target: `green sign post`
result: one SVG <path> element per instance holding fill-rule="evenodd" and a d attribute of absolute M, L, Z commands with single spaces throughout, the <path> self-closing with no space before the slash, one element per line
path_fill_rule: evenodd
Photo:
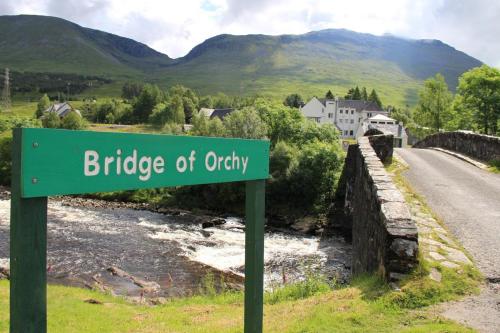
<path fill-rule="evenodd" d="M 46 302 L 47 196 L 172 186 L 246 181 L 245 282 L 245 305 L 244 318 L 245 332 L 262 332 L 265 183 L 269 173 L 269 141 L 253 140 L 118 133 L 106 133 L 44 129 L 15 129 L 13 135 L 11 219 L 11 263 L 10 332 L 36 332 L 45 333 L 47 329 Z"/>

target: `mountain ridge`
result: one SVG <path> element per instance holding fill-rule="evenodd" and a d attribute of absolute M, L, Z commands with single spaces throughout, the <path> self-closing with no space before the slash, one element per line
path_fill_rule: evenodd
<path fill-rule="evenodd" d="M 99 75 L 148 81 L 167 86 L 180 83 L 204 93 L 224 92 L 228 94 L 248 94 L 263 93 L 275 96 L 283 96 L 296 91 L 307 97 L 332 89 L 339 95 L 355 84 L 376 89 L 386 103 L 402 105 L 415 102 L 418 89 L 426 78 L 441 72 L 452 90 L 456 87 L 458 78 L 464 71 L 483 63 L 439 40 L 401 38 L 393 35 L 379 36 L 342 29 L 327 29 L 300 34 L 270 35 L 258 34 L 242 35 L 222 34 L 214 36 L 195 46 L 185 56 L 174 59 L 132 39 L 81 26 L 63 19 L 44 16 L 21 15 L 17 16 L 0 16 L 0 67 L 8 66 L 19 71 L 76 73 L 90 75 Z"/>

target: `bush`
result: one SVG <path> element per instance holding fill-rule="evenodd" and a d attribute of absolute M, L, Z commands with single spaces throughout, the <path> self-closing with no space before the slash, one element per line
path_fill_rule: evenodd
<path fill-rule="evenodd" d="M 12 163 L 11 158 L 12 142 L 12 138 L 4 138 L 0 139 L 0 185 L 10 186 L 11 177 L 11 169 Z"/>
<path fill-rule="evenodd" d="M 61 124 L 61 121 L 59 117 L 56 113 L 52 112 L 48 112 L 50 113 L 46 114 L 42 121 L 43 127 L 46 128 L 60 128 Z"/>
<path fill-rule="evenodd" d="M 9 130 L 13 128 L 25 127 L 26 128 L 41 127 L 41 123 L 40 120 L 35 119 L 31 118 L 21 117 L 9 117 L 7 118 L 0 118 L 0 133 Z"/>
<path fill-rule="evenodd" d="M 308 273 L 305 280 L 286 285 L 271 292 L 267 292 L 264 297 L 265 304 L 274 304 L 285 301 L 289 301 L 307 298 L 312 296 L 332 290 L 334 283 L 329 283 L 323 276 Z"/>
<path fill-rule="evenodd" d="M 73 130 L 79 130 L 83 129 L 87 126 L 86 125 L 84 121 L 80 115 L 73 111 L 72 111 L 63 118 L 61 122 L 61 128 Z"/>
<path fill-rule="evenodd" d="M 300 193 L 300 195 L 294 195 L 289 199 L 294 203 L 294 207 L 302 207 L 305 209 L 311 209 L 318 213 L 326 210 L 333 200 L 335 189 L 343 163 L 343 159 L 344 155 L 339 146 L 323 142 L 316 141 L 306 145 L 301 148 L 299 157 L 297 167 L 292 170 L 292 174 L 289 178 L 290 186 L 290 192 L 295 194 Z"/>
<path fill-rule="evenodd" d="M 224 123 L 226 130 L 227 136 L 235 138 L 256 139 L 260 139 L 266 137 L 267 131 L 266 125 L 259 116 L 255 109 L 250 107 L 248 107 L 241 110 L 233 112 L 224 118 Z"/>
<path fill-rule="evenodd" d="M 175 135 L 182 135 L 183 133 L 182 129 L 182 125 L 181 125 L 174 123 L 168 123 L 164 125 L 162 129 L 162 133 L 166 134 Z"/>

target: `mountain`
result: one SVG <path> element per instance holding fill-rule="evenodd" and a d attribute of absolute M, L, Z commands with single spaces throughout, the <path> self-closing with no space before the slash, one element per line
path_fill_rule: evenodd
<path fill-rule="evenodd" d="M 238 36 L 230 35 L 220 35 L 209 39 L 194 48 L 184 57 L 176 60 L 176 65 L 167 67 L 161 76 L 172 83 L 183 74 L 185 83 L 202 90 L 208 81 L 211 89 L 237 93 L 271 91 L 285 95 L 291 92 L 298 92 L 304 95 L 324 94 L 329 88 L 337 94 L 342 94 L 353 85 L 365 86 L 369 89 L 374 88 L 381 93 L 382 101 L 401 104 L 407 101 L 415 101 L 418 89 L 423 80 L 439 72 L 444 75 L 451 89 L 456 89 L 458 76 L 472 67 L 480 66 L 481 62 L 437 40 L 415 40 L 399 38 L 394 36 L 377 36 L 340 29 L 341 30 L 325 30 L 299 35 L 285 35 L 277 36 L 255 35 Z"/>
<path fill-rule="evenodd" d="M 23 71 L 74 73 L 79 74 L 118 75 L 137 75 L 169 64 L 173 61 L 167 56 L 131 39 L 96 30 L 85 28 L 71 22 L 59 18 L 42 16 L 24 15 L 17 16 L 0 16 L 0 67 L 9 66 L 12 70 Z"/>
<path fill-rule="evenodd" d="M 133 40 L 103 32 L 82 27 L 61 19 L 51 17 L 22 15 L 0 17 L 0 67 L 9 66 L 17 71 L 56 72 L 119 76 L 133 76 L 146 79 L 164 86 L 180 83 L 195 89 L 202 93 L 252 94 L 256 93 L 272 95 L 282 98 L 287 94 L 297 92 L 305 97 L 324 94 L 329 88 L 337 95 L 343 95 L 350 86 L 357 85 L 376 89 L 384 103 L 402 105 L 406 103 L 413 104 L 423 80 L 439 72 L 443 74 L 452 90 L 456 87 L 458 77 L 468 69 L 481 65 L 480 61 L 438 40 L 411 40 L 388 35 L 378 36 L 339 29 L 322 30 L 299 35 L 270 36 L 266 35 L 218 35 L 196 46 L 184 57 L 173 59 Z"/>

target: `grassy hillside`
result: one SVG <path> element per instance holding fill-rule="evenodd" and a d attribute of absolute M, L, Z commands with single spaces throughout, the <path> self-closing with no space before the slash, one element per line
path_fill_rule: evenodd
<path fill-rule="evenodd" d="M 356 85 L 377 88 L 384 102 L 394 104 L 411 103 L 415 101 L 417 92 L 422 80 L 439 72 L 443 74 L 453 90 L 456 86 L 458 76 L 465 71 L 481 64 L 479 61 L 439 41 L 410 40 L 389 36 L 380 37 L 343 30 L 324 30 L 301 35 L 290 35 L 276 36 L 254 35 L 242 36 L 222 35 L 212 38 L 197 46 L 185 57 L 177 60 L 177 65 L 167 67 L 159 77 L 169 83 L 180 81 L 208 93 L 214 90 L 226 91 L 234 94 L 266 92 L 275 95 L 283 95 L 296 91 L 305 96 L 323 94 L 329 89 L 342 96 L 349 87 Z"/>
<path fill-rule="evenodd" d="M 251 35 L 242 36 L 224 35 L 215 36 L 197 46 L 184 57 L 173 60 L 141 43 L 111 34 L 82 27 L 61 19 L 50 17 L 21 15 L 21 16 L 0 16 L 0 67 L 10 66 L 14 71 L 55 73 L 59 72 L 92 75 L 101 75 L 114 80 L 113 87 L 108 88 L 104 85 L 94 90 L 99 95 L 106 92 L 118 93 L 121 82 L 129 79 L 154 82 L 164 87 L 179 83 L 195 89 L 204 94 L 223 92 L 227 94 L 262 94 L 281 98 L 296 91 L 306 98 L 316 95 L 322 95 L 330 88 L 336 95 L 342 95 L 353 85 L 365 86 L 369 89 L 375 88 L 385 104 L 401 105 L 415 103 L 418 89 L 424 79 L 440 71 L 444 75 L 451 89 L 456 87 L 458 76 L 470 68 L 479 66 L 481 62 L 439 41 L 402 39 L 392 36 L 377 36 L 344 30 L 325 30 L 299 35 L 283 35 L 279 36 Z"/>
<path fill-rule="evenodd" d="M 132 40 L 103 32 L 82 27 L 62 19 L 51 17 L 25 15 L 0 17 L 0 63 L 2 67 L 7 66 L 14 70 L 25 72 L 54 72 L 103 75 L 139 75 L 146 70 L 150 70 L 170 63 L 171 59 L 145 45 Z"/>

